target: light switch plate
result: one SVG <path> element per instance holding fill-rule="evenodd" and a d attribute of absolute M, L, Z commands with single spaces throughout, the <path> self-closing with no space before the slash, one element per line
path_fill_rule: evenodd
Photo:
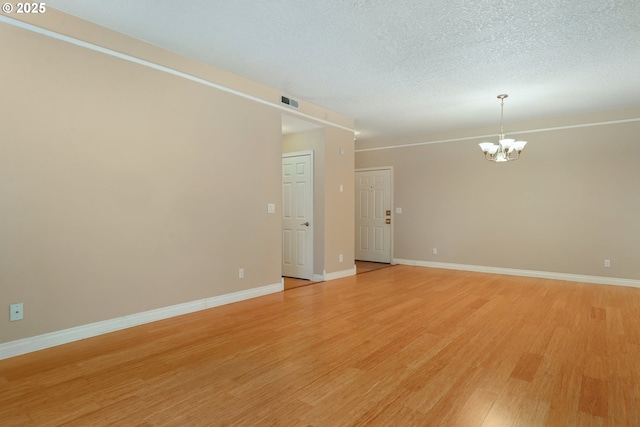
<path fill-rule="evenodd" d="M 267 210 L 268 213 L 270 214 L 274 214 L 275 212 L 275 204 L 273 203 L 268 203 Z"/>

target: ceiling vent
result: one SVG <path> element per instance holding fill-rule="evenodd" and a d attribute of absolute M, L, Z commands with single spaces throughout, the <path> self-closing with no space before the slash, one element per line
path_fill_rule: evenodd
<path fill-rule="evenodd" d="M 281 96 L 281 102 L 297 109 L 299 104 L 298 101 L 284 96 Z"/>

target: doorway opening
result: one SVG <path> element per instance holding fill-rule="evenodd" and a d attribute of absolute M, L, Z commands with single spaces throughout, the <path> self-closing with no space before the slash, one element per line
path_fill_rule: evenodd
<path fill-rule="evenodd" d="M 314 202 L 313 191 L 313 151 L 286 153 L 282 154 L 282 276 L 311 280 L 313 273 L 314 216 L 313 207 Z"/>
<path fill-rule="evenodd" d="M 322 237 L 323 231 L 322 222 L 322 198 L 318 199 L 322 194 L 322 162 L 326 137 L 324 127 L 320 125 L 283 114 L 282 119 L 282 263 L 281 272 L 287 289 L 289 278 L 293 278 L 311 283 L 318 268 L 322 270 Z"/>

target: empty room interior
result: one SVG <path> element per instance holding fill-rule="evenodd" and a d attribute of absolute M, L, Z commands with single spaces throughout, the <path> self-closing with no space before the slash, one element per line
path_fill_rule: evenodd
<path fill-rule="evenodd" d="M 0 426 L 78 425 L 195 426 L 233 425 L 244 426 L 639 426 L 640 416 L 640 3 L 635 0 L 503 2 L 486 1 L 203 1 L 185 2 L 56 0 L 44 3 L 4 3 L 0 18 Z"/>

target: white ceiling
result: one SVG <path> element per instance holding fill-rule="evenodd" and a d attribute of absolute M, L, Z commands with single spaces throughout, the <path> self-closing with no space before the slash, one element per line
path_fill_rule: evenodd
<path fill-rule="evenodd" d="M 499 102 L 495 95 L 506 92 L 511 96 L 505 101 L 505 122 L 640 105 L 640 0 L 213 0 L 168 1 L 152 0 L 47 0 L 47 5 L 156 45 L 278 89 L 282 92 L 355 118 L 359 140 L 407 136 L 499 123 Z"/>

